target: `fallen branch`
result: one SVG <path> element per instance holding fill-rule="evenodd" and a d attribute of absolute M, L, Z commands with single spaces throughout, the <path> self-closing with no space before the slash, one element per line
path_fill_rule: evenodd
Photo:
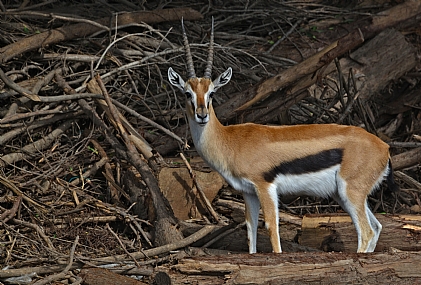
<path fill-rule="evenodd" d="M 419 147 L 409 151 L 401 153 L 401 154 L 394 155 L 392 158 L 392 165 L 394 169 L 395 170 L 399 170 L 404 168 L 413 166 L 421 162 L 421 147 Z"/>
<path fill-rule="evenodd" d="M 4 212 L 0 214 L 0 221 L 1 223 L 5 223 L 9 220 L 13 218 L 15 216 L 18 209 L 21 203 L 22 199 L 22 195 L 18 195 L 16 199 L 13 204 L 13 207 L 10 209 L 5 210 Z"/>
<path fill-rule="evenodd" d="M 155 216 L 156 216 L 154 224 L 155 234 L 155 245 L 164 245 L 183 238 L 181 233 L 177 227 L 177 221 L 170 207 L 165 207 L 168 203 L 163 196 L 156 179 L 151 169 L 140 156 L 135 147 L 133 141 L 133 136 L 129 136 L 129 135 L 122 123 L 122 120 L 116 107 L 113 105 L 105 86 L 99 75 L 96 76 L 96 80 L 103 95 L 110 111 L 110 114 L 115 121 L 116 125 L 122 136 L 127 150 L 127 156 L 130 163 L 135 167 L 142 177 L 143 180 L 149 189 L 155 211 Z"/>
<path fill-rule="evenodd" d="M 51 30 L 28 37 L 8 45 L 0 49 L 0 63 L 4 63 L 16 56 L 28 51 L 35 50 L 41 47 L 58 43 L 76 38 L 83 38 L 105 29 L 91 23 L 80 23 L 72 25 L 64 26 L 60 28 Z M 132 25 L 143 22 L 150 24 L 155 24 L 160 22 L 169 21 L 181 20 L 181 18 L 192 21 L 201 19 L 202 15 L 198 12 L 190 8 L 176 8 L 172 9 L 168 9 L 149 11 L 142 11 L 122 14 L 118 14 L 118 17 L 113 16 L 95 20 L 99 25 L 104 26 L 116 27 L 123 26 Z"/>
<path fill-rule="evenodd" d="M 199 194 L 201 200 L 204 204 L 209 213 L 210 213 L 216 222 L 220 223 L 220 218 L 213 208 L 210 202 L 207 198 L 202 188 L 198 182 L 192 168 L 191 168 L 190 164 L 185 157 L 183 153 L 180 153 L 180 156 L 185 164 L 188 170 L 189 174 L 192 179 L 194 184 L 196 187 L 197 191 Z"/>
<path fill-rule="evenodd" d="M 67 266 L 65 267 L 63 271 L 57 274 L 51 275 L 46 277 L 41 280 L 38 281 L 32 284 L 36 285 L 42 285 L 58 280 L 65 278 L 65 277 L 69 272 L 73 264 L 75 250 L 79 240 L 79 236 L 76 236 L 76 238 L 74 242 L 70 251 L 69 258 L 69 262 Z"/>
<path fill-rule="evenodd" d="M 61 124 L 61 125 L 46 136 L 32 143 L 22 147 L 21 152 L 10 153 L 5 155 L 0 158 L 0 167 L 4 167 L 22 160 L 30 158 L 32 155 L 45 149 L 51 146 L 52 143 L 67 130 L 74 124 L 74 121 L 68 120 Z"/>
<path fill-rule="evenodd" d="M 257 102 L 265 99 L 274 92 L 289 85 L 302 77 L 306 75 L 313 74 L 313 78 L 317 78 L 315 72 L 326 66 L 336 58 L 348 51 L 353 49 L 365 41 L 362 32 L 358 29 L 357 29 L 340 39 L 334 42 L 316 54 L 296 65 L 266 80 L 259 85 L 256 90 L 256 93 L 253 98 L 236 109 L 236 112 L 244 110 L 251 106 Z M 320 77 L 322 74 L 318 74 Z"/>
<path fill-rule="evenodd" d="M 139 252 L 131 253 L 132 257 L 139 259 L 147 258 L 165 253 L 185 247 L 201 239 L 206 236 L 214 230 L 216 226 L 211 225 L 207 225 L 198 231 L 188 237 L 174 243 L 168 244 L 163 246 L 157 247 Z M 118 262 L 122 261 L 127 260 L 127 255 L 118 255 L 114 256 L 93 259 L 90 261 L 97 263 L 97 264 L 104 263 Z M 0 278 L 1 276 L 1 270 L 0 272 Z"/>
<path fill-rule="evenodd" d="M 356 252 L 357 248 L 357 235 L 353 224 L 348 214 L 312 214 L 304 216 L 301 230 L 297 241 L 302 245 L 327 251 L 346 252 Z M 417 240 L 421 230 L 421 217 L 414 215 L 385 215 L 377 214 L 375 215 L 383 227 L 375 251 L 383 251 L 392 248 L 408 251 L 420 251 L 421 245 Z"/>

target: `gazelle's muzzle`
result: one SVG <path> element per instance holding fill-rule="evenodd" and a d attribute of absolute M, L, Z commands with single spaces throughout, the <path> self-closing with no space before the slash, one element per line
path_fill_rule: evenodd
<path fill-rule="evenodd" d="M 195 117 L 196 122 L 203 125 L 207 123 L 209 120 L 209 114 L 208 110 L 205 106 L 201 106 L 196 108 Z"/>

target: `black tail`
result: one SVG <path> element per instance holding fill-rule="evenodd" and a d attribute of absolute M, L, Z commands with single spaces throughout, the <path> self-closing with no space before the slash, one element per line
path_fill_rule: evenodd
<path fill-rule="evenodd" d="M 392 166 L 391 161 L 389 158 L 388 167 L 389 165 L 389 170 L 388 174 L 386 178 L 386 180 L 388 187 L 391 192 L 395 192 L 399 191 L 399 187 L 396 183 L 394 179 L 393 169 Z"/>

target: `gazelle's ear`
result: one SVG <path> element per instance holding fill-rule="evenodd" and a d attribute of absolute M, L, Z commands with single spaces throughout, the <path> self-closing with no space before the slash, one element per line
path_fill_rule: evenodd
<path fill-rule="evenodd" d="M 185 83 L 184 81 L 179 74 L 174 71 L 171 67 L 169 67 L 168 72 L 168 77 L 169 81 L 173 86 L 177 87 L 182 91 L 184 91 Z"/>
<path fill-rule="evenodd" d="M 216 90 L 221 87 L 227 84 L 230 80 L 232 76 L 232 69 L 230 66 L 226 71 L 221 74 L 218 78 L 213 81 L 214 86 L 214 90 Z"/>

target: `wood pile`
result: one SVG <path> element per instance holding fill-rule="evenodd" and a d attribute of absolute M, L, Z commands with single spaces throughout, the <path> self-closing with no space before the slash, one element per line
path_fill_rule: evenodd
<path fill-rule="evenodd" d="M 344 6 L 326 5 L 327 1 L 258 1 L 248 2 L 228 1 L 138 2 L 122 1 L 81 3 L 49 1 L 0 2 L 0 254 L 0 284 L 300 284 L 304 283 L 373 284 L 420 283 L 421 211 L 421 95 L 421 2 L 416 0 L 398 1 L 351 1 Z M 183 110 L 184 100 L 168 83 L 166 73 L 170 66 L 182 74 L 186 73 L 180 23 L 184 18 L 197 71 L 204 70 L 212 15 L 215 19 L 215 43 L 214 75 L 231 66 L 234 71 L 232 82 L 219 91 L 214 103 L 217 115 L 224 124 L 251 122 L 266 124 L 312 124 L 335 123 L 361 126 L 390 144 L 395 175 L 402 191 L 393 194 L 383 187 L 368 199 L 384 229 L 374 254 L 355 254 L 356 234 L 349 218 L 333 200 L 308 197 L 282 197 L 280 213 L 283 254 L 273 255 L 262 220 L 258 235 L 258 254 L 248 256 L 242 197 L 198 157 L 191 142 Z"/>

